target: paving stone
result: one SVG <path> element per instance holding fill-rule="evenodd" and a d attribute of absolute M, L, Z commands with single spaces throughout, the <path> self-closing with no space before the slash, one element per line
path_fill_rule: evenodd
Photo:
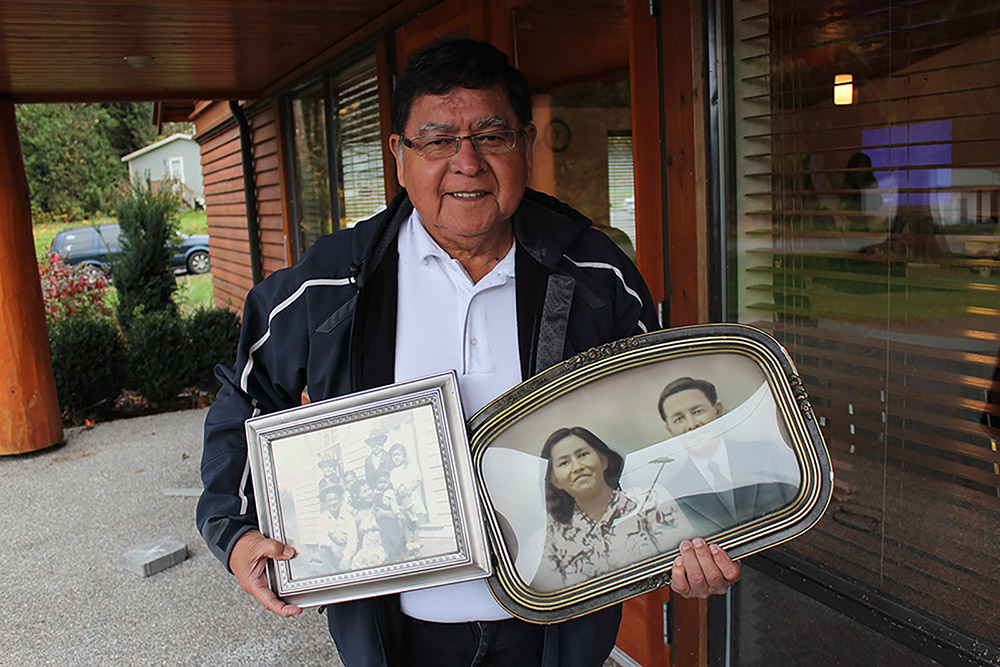
<path fill-rule="evenodd" d="M 159 539 L 126 552 L 122 558 L 122 564 L 128 570 L 144 577 L 154 574 L 181 562 L 187 558 L 187 546 L 182 542 L 166 538 Z"/>
<path fill-rule="evenodd" d="M 162 491 L 163 495 L 168 496 L 192 497 L 196 498 L 201 496 L 202 490 L 201 488 L 187 487 L 182 488 L 164 488 Z"/>

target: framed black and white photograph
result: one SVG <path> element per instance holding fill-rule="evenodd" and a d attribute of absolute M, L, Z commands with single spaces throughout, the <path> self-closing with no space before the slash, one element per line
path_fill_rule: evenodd
<path fill-rule="evenodd" d="M 470 419 L 470 439 L 490 537 L 496 559 L 496 574 L 489 582 L 495 596 L 513 614 L 532 621 L 554 621 L 569 618 L 669 584 L 669 570 L 683 540 L 699 537 L 718 543 L 737 559 L 799 535 L 813 525 L 826 509 L 832 489 L 832 473 L 826 448 L 795 367 L 781 346 L 764 332 L 739 325 L 704 325 L 648 334 L 602 346 L 557 365 L 508 392 Z"/>
<path fill-rule="evenodd" d="M 484 577 L 490 573 L 490 560 L 472 472 L 467 436 L 453 372 L 301 406 L 246 421 L 252 475 L 261 533 L 295 547 L 296 555 L 288 561 L 269 561 L 269 576 L 274 593 L 287 602 L 304 607 Z"/>

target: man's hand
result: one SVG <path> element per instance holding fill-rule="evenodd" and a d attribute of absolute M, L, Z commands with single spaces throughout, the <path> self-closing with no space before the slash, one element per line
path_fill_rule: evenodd
<path fill-rule="evenodd" d="M 277 541 L 265 538 L 259 531 L 251 530 L 240 537 L 231 551 L 229 565 L 244 590 L 255 597 L 260 604 L 277 615 L 284 617 L 295 615 L 301 612 L 301 607 L 287 604 L 278 599 L 268 587 L 266 568 L 266 559 L 289 560 L 295 553 L 294 549 Z"/>
<path fill-rule="evenodd" d="M 741 566 L 730 558 L 719 546 L 714 544 L 710 546 L 700 537 L 692 541 L 685 540 L 681 544 L 680 549 L 681 555 L 673 562 L 671 588 L 677 594 L 685 598 L 706 598 L 711 595 L 724 593 L 741 578 Z"/>

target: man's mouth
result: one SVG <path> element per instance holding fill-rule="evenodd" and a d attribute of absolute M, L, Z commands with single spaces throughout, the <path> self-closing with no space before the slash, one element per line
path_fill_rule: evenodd
<path fill-rule="evenodd" d="M 456 192 L 448 193 L 452 196 L 459 199 L 468 200 L 472 200 L 484 197 L 488 194 L 483 191 L 478 191 L 476 192 Z"/>

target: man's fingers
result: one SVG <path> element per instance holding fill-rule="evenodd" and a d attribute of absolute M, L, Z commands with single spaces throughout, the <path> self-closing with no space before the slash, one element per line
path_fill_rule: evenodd
<path fill-rule="evenodd" d="M 731 585 L 739 581 L 741 577 L 741 565 L 733 561 L 724 550 L 716 544 L 711 544 L 710 549 L 714 560 L 728 584 Z"/>
<path fill-rule="evenodd" d="M 680 555 L 675 561 L 672 567 L 671 589 L 683 597 L 693 597 L 704 598 L 714 594 L 722 594 L 741 577 L 741 566 L 736 563 L 716 544 L 708 545 L 701 537 L 691 541 L 684 540 L 680 546 Z"/>
<path fill-rule="evenodd" d="M 675 560 L 672 567 L 671 588 L 674 592 L 683 597 L 689 597 L 691 593 L 691 588 L 688 581 L 685 570 L 682 557 L 678 556 Z"/>
<path fill-rule="evenodd" d="M 265 538 L 257 531 L 249 531 L 240 538 L 234 546 L 230 556 L 230 567 L 243 589 L 254 597 L 263 606 L 274 613 L 284 617 L 300 613 L 301 608 L 283 602 L 277 598 L 267 585 L 267 559 L 286 560 L 294 556 L 295 552 L 294 548 L 277 541 Z"/>
<path fill-rule="evenodd" d="M 285 617 L 295 615 L 301 612 L 301 608 L 293 605 L 287 604 L 277 598 L 271 590 L 265 585 L 262 584 L 246 591 L 253 595 L 258 602 L 270 611 L 280 616 Z"/>
<path fill-rule="evenodd" d="M 703 592 L 707 595 L 723 592 L 729 587 L 721 570 L 715 561 L 714 555 L 708 544 L 701 538 L 697 538 L 693 540 L 694 552 L 703 575 L 701 582 L 704 586 L 698 588 L 699 592 Z"/>

